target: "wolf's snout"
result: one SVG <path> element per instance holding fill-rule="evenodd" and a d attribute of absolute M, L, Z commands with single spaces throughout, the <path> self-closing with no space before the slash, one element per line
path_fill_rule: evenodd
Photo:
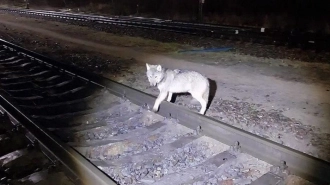
<path fill-rule="evenodd" d="M 151 87 L 152 86 L 156 86 L 156 83 L 154 82 L 150 82 Z"/>

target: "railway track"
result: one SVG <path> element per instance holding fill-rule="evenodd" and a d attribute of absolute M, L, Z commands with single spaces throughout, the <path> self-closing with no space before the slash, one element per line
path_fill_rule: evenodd
<path fill-rule="evenodd" d="M 34 10 L 0 8 L 0 11 L 22 15 L 37 18 L 42 18 L 55 21 L 63 21 L 86 26 L 93 26 L 102 27 L 102 30 L 111 30 L 111 25 L 120 26 L 124 26 L 134 28 L 140 28 L 150 30 L 173 32 L 177 33 L 208 37 L 219 39 L 223 39 L 238 40 L 246 42 L 251 42 L 263 44 L 278 45 L 286 45 L 292 47 L 297 47 L 321 50 L 328 50 L 330 47 L 330 36 L 326 34 L 318 33 L 304 32 L 296 30 L 288 31 L 282 31 L 263 28 L 245 27 L 239 27 L 210 24 L 196 23 L 167 20 L 152 18 L 121 16 L 106 17 L 106 16 L 84 14 L 52 11 Z"/>
<path fill-rule="evenodd" d="M 3 112 L 8 112 L 12 120 L 16 120 L 30 133 L 33 143 L 37 143 L 58 163 L 63 167 L 63 178 L 68 176 L 74 183 L 97 184 L 213 184 L 250 184 L 254 185 L 277 184 L 284 184 L 291 178 L 301 177 L 320 184 L 330 184 L 330 163 L 323 161 L 241 130 L 167 102 L 162 103 L 158 114 L 148 111 L 156 98 L 105 78 L 78 69 L 64 63 L 58 62 L 0 39 L 0 102 Z M 13 148 L 0 154 L 0 160 L 10 153 L 14 154 L 27 145 L 12 144 L 2 141 Z M 2 166 L 0 172 L 5 178 L 17 180 L 27 174 L 18 177 L 9 174 L 8 170 Z M 43 167 L 37 170 L 42 172 Z"/>
<path fill-rule="evenodd" d="M 70 175 L 66 173 L 64 168 L 55 160 L 55 157 L 48 152 L 47 148 L 41 146 L 35 141 L 33 135 L 20 124 L 14 120 L 10 119 L 7 113 L 2 110 L 0 116 L 0 144 L 1 148 L 0 155 L 0 184 L 4 185 L 7 184 L 50 184 L 48 185 L 55 184 L 55 179 L 59 179 L 56 182 L 61 182 L 60 184 L 74 185 L 74 181 L 70 180 Z"/>

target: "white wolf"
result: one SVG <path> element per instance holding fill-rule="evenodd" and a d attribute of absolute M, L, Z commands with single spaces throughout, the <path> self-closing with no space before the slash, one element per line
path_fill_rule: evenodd
<path fill-rule="evenodd" d="M 209 94 L 209 83 L 208 79 L 199 73 L 194 71 L 181 70 L 177 69 L 173 70 L 164 68 L 160 65 L 152 65 L 146 64 L 147 70 L 146 74 L 151 86 L 157 86 L 160 92 L 155 102 L 154 106 L 152 110 L 157 113 L 160 103 L 165 100 L 168 95 L 167 101 L 171 101 L 173 93 L 184 93 L 189 92 L 196 100 L 200 102 L 201 106 L 200 113 L 204 115 L 207 107 Z"/>

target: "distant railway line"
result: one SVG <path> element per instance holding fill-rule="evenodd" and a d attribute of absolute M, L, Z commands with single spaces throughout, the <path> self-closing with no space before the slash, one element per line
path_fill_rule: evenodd
<path fill-rule="evenodd" d="M 127 16 L 115 16 L 109 17 L 103 16 L 74 13 L 50 11 L 19 9 L 9 9 L 1 8 L 0 11 L 11 13 L 14 13 L 27 16 L 40 17 L 52 20 L 60 20 L 62 21 L 79 23 L 86 26 L 91 26 L 97 24 L 102 26 L 106 29 L 110 29 L 111 25 L 131 27 L 132 28 L 140 28 L 144 29 L 179 33 L 221 39 L 240 40 L 240 41 L 283 46 L 306 48 L 318 50 L 328 50 L 330 47 L 330 36 L 327 34 L 321 33 L 301 32 L 297 30 L 282 31 L 264 28 L 244 27 L 239 27 L 210 24 L 194 23 L 170 20 L 166 20 L 154 18 L 133 17 Z"/>

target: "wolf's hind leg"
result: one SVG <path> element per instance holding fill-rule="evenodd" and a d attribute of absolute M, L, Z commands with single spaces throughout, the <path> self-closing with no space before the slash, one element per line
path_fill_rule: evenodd
<path fill-rule="evenodd" d="M 173 93 L 169 92 L 168 94 L 167 101 L 170 102 L 171 102 Z"/>
<path fill-rule="evenodd" d="M 198 93 L 191 93 L 194 98 L 201 104 L 201 108 L 199 113 L 203 115 L 205 114 L 207 106 L 207 101 L 203 98 L 202 94 Z"/>

